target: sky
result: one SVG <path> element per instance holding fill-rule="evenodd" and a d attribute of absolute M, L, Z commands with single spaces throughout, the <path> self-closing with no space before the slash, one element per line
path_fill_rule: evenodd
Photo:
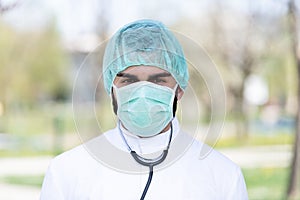
<path fill-rule="evenodd" d="M 171 0 L 153 0 L 149 1 L 133 0 L 40 0 L 0 0 L 3 5 L 10 5 L 17 2 L 17 7 L 1 15 L 0 17 L 13 26 L 20 30 L 32 31 L 49 25 L 49 22 L 54 21 L 60 34 L 65 47 L 69 49 L 77 49 L 83 51 L 90 51 L 100 42 L 95 31 L 96 27 L 104 21 L 99 19 L 98 14 L 101 13 L 107 22 L 108 26 L 107 37 L 113 35 L 119 28 L 128 23 L 141 18 L 150 18 L 162 21 L 168 28 L 180 20 L 188 20 L 197 22 L 199 19 L 204 20 L 208 15 L 204 15 L 211 10 L 220 8 L 223 9 L 233 10 L 237 12 L 249 12 L 249 10 L 258 10 L 262 13 L 270 14 L 279 13 L 284 13 L 286 10 L 286 0 L 199 0 L 181 0 L 177 1 Z"/>
<path fill-rule="evenodd" d="M 197 13 L 198 11 L 194 5 L 196 4 L 197 0 L 190 0 L 189 6 L 185 5 L 179 7 L 178 3 L 174 4 L 171 0 L 166 0 L 158 4 L 156 0 L 142 2 L 138 0 L 128 0 L 124 1 L 120 0 L 5 0 L 1 3 L 8 5 L 12 2 L 16 1 L 20 3 L 16 8 L 9 12 L 5 13 L 4 18 L 15 26 L 22 29 L 25 28 L 29 29 L 41 26 L 48 20 L 52 18 L 55 18 L 60 31 L 64 37 L 73 37 L 78 34 L 93 31 L 93 28 L 97 22 L 97 13 L 98 13 L 104 10 L 105 16 L 109 22 L 109 32 L 112 33 L 116 31 L 119 27 L 136 19 L 143 18 L 156 18 L 163 19 L 167 24 L 177 20 L 177 19 L 183 15 L 189 16 Z M 155 9 L 159 4 L 161 8 L 167 8 L 168 12 L 162 9 Z M 152 10 L 158 11 L 153 14 Z M 189 12 L 184 12 L 184 10 L 189 10 Z"/>
<path fill-rule="evenodd" d="M 163 21 L 167 26 L 172 24 L 178 20 L 185 18 L 190 19 L 194 17 L 198 17 L 216 4 L 214 0 L 188 0 L 184 1 L 164 0 L 165 1 L 157 0 L 146 1 L 132 0 L 46 0 L 1 0 L 2 4 L 8 5 L 14 2 L 18 2 L 18 6 L 13 10 L 2 15 L 3 18 L 15 26 L 21 29 L 32 29 L 42 27 L 47 21 L 55 19 L 59 30 L 64 39 L 77 37 L 81 35 L 93 32 L 96 25 L 100 21 L 97 21 L 97 13 L 103 12 L 106 19 L 109 23 L 109 33 L 112 34 L 120 27 L 134 20 L 141 18 L 153 18 Z M 262 12 L 270 13 L 279 12 L 284 12 L 284 5 L 286 0 L 248 0 L 243 1 L 237 0 L 223 0 L 222 5 L 226 7 L 232 7 L 242 12 L 246 12 L 250 9 L 258 9 Z"/>

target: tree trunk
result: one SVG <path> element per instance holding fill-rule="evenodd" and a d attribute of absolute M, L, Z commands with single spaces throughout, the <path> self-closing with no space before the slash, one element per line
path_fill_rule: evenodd
<path fill-rule="evenodd" d="M 236 92 L 235 97 L 235 103 L 234 110 L 236 122 L 236 135 L 238 139 L 243 139 L 247 137 L 248 135 L 248 119 L 247 115 L 245 111 L 244 98 L 243 96 L 244 92 L 244 80 L 243 83 L 239 87 Z"/>
<path fill-rule="evenodd" d="M 290 0 L 289 3 L 289 10 L 288 14 L 289 26 L 291 38 L 291 42 L 292 50 L 296 65 L 297 71 L 297 95 L 298 101 L 297 99 L 298 104 L 296 122 L 296 127 L 295 131 L 296 131 L 293 153 L 293 156 L 291 165 L 291 169 L 288 186 L 287 195 L 287 199 L 296 199 L 300 198 L 300 56 L 298 53 L 298 40 L 297 17 L 295 1 L 294 0 Z"/>
<path fill-rule="evenodd" d="M 296 122 L 296 132 L 294 144 L 293 153 L 290 176 L 289 180 L 288 191 L 287 190 L 288 199 L 299 199 L 300 197 L 300 105 L 300 60 L 299 57 L 297 62 L 298 76 L 298 85 L 297 83 L 298 89 L 297 95 L 298 101 L 297 99 L 298 104 Z"/>

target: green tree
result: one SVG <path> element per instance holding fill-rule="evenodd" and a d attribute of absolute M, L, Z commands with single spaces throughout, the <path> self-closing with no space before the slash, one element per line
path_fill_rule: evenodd
<path fill-rule="evenodd" d="M 68 74 L 70 71 L 68 63 L 57 32 L 54 23 L 50 23 L 45 29 L 36 31 L 24 32 L 17 31 L 8 25 L 0 21 L 0 92 L 1 90 L 0 101 L 4 106 L 5 109 L 9 109 L 10 106 L 16 104 L 20 105 L 33 106 L 48 100 L 58 100 L 65 99 L 69 96 L 70 82 Z"/>

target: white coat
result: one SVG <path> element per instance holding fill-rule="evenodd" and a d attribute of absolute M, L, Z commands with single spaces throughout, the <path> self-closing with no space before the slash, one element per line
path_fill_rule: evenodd
<path fill-rule="evenodd" d="M 120 135 L 118 127 L 92 140 L 60 155 L 56 157 L 52 160 L 44 179 L 40 199 L 43 200 L 136 200 L 140 199 L 148 178 L 148 168 L 137 164 L 130 155 L 126 146 Z M 145 199 L 156 200 L 248 200 L 246 187 L 243 176 L 239 167 L 227 158 L 213 149 L 204 159 L 199 157 L 201 150 L 207 146 L 200 142 L 191 139 L 192 137 L 180 131 L 177 119 L 173 120 L 173 136 L 170 149 L 167 158 L 163 163 L 155 168 L 153 178 Z M 138 138 L 128 133 L 124 133 L 125 138 L 131 148 L 139 154 L 152 156 L 152 153 L 165 148 L 168 142 L 169 136 L 169 131 L 150 138 Z"/>

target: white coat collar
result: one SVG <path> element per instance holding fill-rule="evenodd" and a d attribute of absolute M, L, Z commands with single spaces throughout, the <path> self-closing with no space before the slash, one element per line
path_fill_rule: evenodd
<path fill-rule="evenodd" d="M 132 134 L 126 130 L 124 128 L 120 127 L 123 133 L 124 137 L 131 149 L 135 151 L 139 154 L 148 154 L 162 150 L 166 148 L 169 142 L 170 130 L 152 137 L 144 138 L 142 138 Z M 109 142 L 118 148 L 124 151 L 128 151 L 128 148 L 126 144 L 123 140 L 120 132 L 118 127 L 116 127 L 113 131 L 106 134 L 105 135 Z M 172 137 L 172 141 L 175 139 L 180 129 L 179 123 L 176 117 L 172 120 L 173 132 Z"/>

